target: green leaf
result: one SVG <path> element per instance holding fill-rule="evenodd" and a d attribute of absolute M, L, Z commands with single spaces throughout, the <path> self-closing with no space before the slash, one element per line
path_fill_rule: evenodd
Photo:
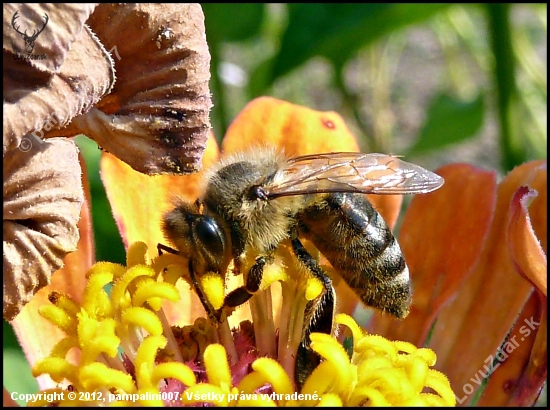
<path fill-rule="evenodd" d="M 270 81 L 273 64 L 273 58 L 268 58 L 260 63 L 254 68 L 250 74 L 247 89 L 247 94 L 250 100 L 251 99 L 258 97 L 266 93 L 266 91 L 271 85 Z"/>
<path fill-rule="evenodd" d="M 288 5 L 289 13 L 289 23 L 283 36 L 280 49 L 274 63 L 273 80 L 285 74 L 314 56 L 320 55 L 325 57 L 337 64 L 341 64 L 349 59 L 360 48 L 383 35 L 407 25 L 421 21 L 450 6 L 445 4 L 331 4 L 292 4 Z"/>
<path fill-rule="evenodd" d="M 441 148 L 450 144 L 461 142 L 474 136 L 480 129 L 482 125 L 484 116 L 484 96 L 481 92 L 474 100 L 466 101 L 460 100 L 443 93 L 436 96 L 432 101 L 428 110 L 427 117 L 419 135 L 418 141 L 410 151 L 408 155 L 423 153 L 430 150 Z"/>
<path fill-rule="evenodd" d="M 494 55 L 494 81 L 497 97 L 498 116 L 500 128 L 500 135 L 503 163 L 503 169 L 508 171 L 527 160 L 527 156 L 524 139 L 521 135 L 522 118 L 516 115 L 518 111 L 518 96 L 516 80 L 515 65 L 511 26 L 511 6 L 507 4 L 487 4 L 488 19 L 492 50 Z"/>
<path fill-rule="evenodd" d="M 263 20 L 265 5 L 260 3 L 244 4 L 201 3 L 205 18 L 205 25 L 207 38 L 210 45 L 224 41 L 242 41 L 250 38 L 258 34 Z"/>

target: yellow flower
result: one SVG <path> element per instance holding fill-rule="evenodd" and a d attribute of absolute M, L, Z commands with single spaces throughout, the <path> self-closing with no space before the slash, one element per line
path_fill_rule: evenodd
<path fill-rule="evenodd" d="M 49 356 L 36 364 L 33 369 L 34 376 L 49 374 L 56 383 L 68 382 L 72 390 L 52 389 L 43 393 L 59 393 L 59 404 L 77 404 L 82 400 L 100 405 L 113 402 L 118 404 L 163 405 L 210 403 L 218 405 L 280 405 L 284 406 L 347 405 L 454 405 L 456 399 L 444 374 L 430 368 L 437 361 L 434 352 L 428 349 L 419 349 L 408 343 L 390 341 L 382 337 L 365 333 L 349 315 L 341 314 L 336 317 L 336 323 L 348 326 L 353 336 L 352 358 L 334 336 L 321 333 L 311 333 L 311 348 L 324 359 L 306 379 L 301 389 L 296 388 L 292 377 L 275 358 L 259 357 L 254 343 L 243 343 L 237 339 L 246 337 L 242 328 L 234 332 L 235 338 L 230 337 L 215 344 L 216 337 L 223 338 L 206 320 L 197 319 L 194 325 L 181 329 L 169 327 L 161 309 L 161 300 L 178 301 L 179 295 L 169 277 L 176 278 L 166 269 L 175 269 L 172 259 L 161 256 L 150 264 L 146 263 L 144 243 L 135 243 L 129 249 L 127 267 L 105 262 L 96 263 L 88 273 L 88 280 L 81 305 L 61 293 L 52 292 L 49 299 L 53 304 L 40 307 L 40 314 L 65 332 L 66 336 L 56 344 Z M 75 347 L 82 353 L 76 364 L 66 359 L 67 351 Z M 42 400 L 32 405 L 45 405 L 48 401 Z M 107 284 L 113 284 L 109 292 L 104 289 Z M 164 281 L 155 280 L 162 275 Z M 424 392 L 430 388 L 434 393 Z M 167 262 L 171 268 L 164 267 Z"/>
<path fill-rule="evenodd" d="M 462 286 L 465 281 L 483 278 L 491 262 L 504 258 L 492 250 L 499 232 L 488 234 L 491 224 L 509 222 L 505 244 L 516 255 L 529 255 L 513 261 L 527 277 L 541 269 L 540 253 L 533 253 L 537 240 L 524 249 L 515 237 L 522 231 L 525 238 L 536 238 L 528 228 L 525 199 L 537 189 L 539 195 L 530 207 L 539 222 L 546 207 L 546 189 L 540 175 L 541 164 L 524 168 L 533 171 L 514 181 L 531 185 L 531 189 L 509 188 L 518 194 L 511 199 L 499 193 L 499 205 L 495 199 L 496 185 L 483 170 L 456 164 L 438 171 L 447 181 L 443 191 L 415 197 L 404 219 L 400 239 L 413 279 L 413 304 L 410 317 L 400 322 L 375 313 L 365 332 L 350 316 L 359 301 L 341 281 L 337 287 L 339 315 L 335 318 L 340 332 L 333 334 L 311 333 L 311 348 L 321 358 L 298 385 L 295 380 L 295 352 L 302 338 L 300 316 L 307 301 L 318 294 L 318 283 L 296 275 L 294 261 L 283 250 L 265 275 L 261 288 L 248 305 L 238 309 L 216 329 L 204 319 L 205 311 L 189 283 L 186 261 L 178 255 L 156 254 L 157 243 L 166 243 L 158 222 L 169 207 L 167 193 L 177 193 L 192 200 L 198 197 L 201 174 L 185 177 L 148 177 L 137 173 L 108 154 L 103 155 L 102 174 L 118 225 L 128 247 L 127 267 L 108 264 L 82 265 L 72 273 L 89 272 L 84 291 L 76 292 L 56 281 L 50 288 L 54 305 L 46 309 L 45 293 L 40 292 L 15 321 L 20 340 L 30 340 L 36 353 L 40 348 L 48 350 L 30 357 L 36 374 L 46 372 L 68 379 L 62 388 L 89 393 L 101 392 L 117 401 L 137 400 L 141 404 L 159 404 L 157 393 L 173 393 L 164 397 L 163 405 L 171 405 L 176 393 L 182 402 L 239 405 L 451 405 L 464 402 L 460 374 L 482 368 L 485 358 L 478 360 L 477 343 L 466 343 L 466 330 L 459 347 L 453 337 L 445 339 L 445 331 L 459 329 L 464 322 L 475 326 L 479 340 L 489 337 L 481 328 L 492 322 L 498 306 L 496 290 L 507 285 L 494 280 L 486 290 L 493 306 L 484 303 L 482 316 L 470 309 L 479 298 L 470 290 L 464 303 Z M 357 150 L 356 142 L 337 114 L 321 113 L 269 98 L 252 101 L 235 120 L 224 139 L 222 155 L 264 140 L 285 148 L 289 154 Z M 532 392 L 540 386 L 541 354 L 545 349 L 546 335 L 542 325 L 509 356 L 529 365 L 523 373 L 504 362 L 492 376 L 515 374 L 514 385 L 506 397 L 484 395 L 481 400 L 532 400 Z M 535 322 L 542 323 L 533 297 L 525 304 L 524 288 L 518 289 L 518 302 L 506 311 L 512 319 L 532 313 Z M 391 227 L 395 224 L 401 198 L 376 196 L 371 198 Z M 201 285 L 212 305 L 219 305 L 224 283 L 213 277 L 205 277 Z M 37 316 L 38 309 L 66 331 L 45 339 L 41 332 L 44 321 Z M 211 137 L 203 162 L 205 168 L 218 159 L 218 151 Z M 237 287 L 242 276 L 228 275 L 227 290 Z M 516 285 L 525 279 L 510 270 L 506 278 Z M 450 303 L 458 314 L 458 321 L 445 311 Z M 50 339 L 56 339 L 53 356 L 38 362 L 50 353 Z M 536 275 L 535 284 L 545 291 L 545 280 Z M 110 293 L 103 287 L 112 280 Z M 494 347 L 499 335 L 490 336 Z M 329 268 L 320 254 L 320 265 Z M 90 401 L 99 402 L 98 397 L 88 396 Z M 460 191 L 461 201 L 452 198 Z M 443 352 L 445 361 L 435 359 Z M 426 337 L 433 326 L 433 337 Z M 139 396 L 121 396 L 132 392 Z M 449 381 L 443 374 L 453 374 Z M 62 280 L 70 283 L 68 274 Z"/>

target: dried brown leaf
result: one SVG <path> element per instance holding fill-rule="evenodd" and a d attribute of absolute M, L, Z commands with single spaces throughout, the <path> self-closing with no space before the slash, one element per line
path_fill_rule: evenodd
<path fill-rule="evenodd" d="M 25 150 L 34 144 L 39 146 L 42 137 L 71 134 L 67 129 L 61 131 L 57 130 L 68 124 L 72 118 L 87 111 L 109 92 L 114 82 L 114 72 L 112 59 L 88 28 L 85 28 L 72 45 L 59 74 L 51 74 L 39 71 L 22 60 L 15 60 L 11 54 L 4 50 L 4 100 L 3 105 L 5 121 L 3 127 L 3 154 L 22 145 L 21 149 Z"/>
<path fill-rule="evenodd" d="M 107 151 L 121 159 L 137 170 L 149 174 L 169 173 L 182 174 L 199 170 L 210 126 L 209 113 L 211 102 L 208 86 L 210 57 L 205 37 L 204 18 L 201 8 L 196 4 L 102 4 L 96 8 L 88 23 L 108 50 L 112 52 L 117 74 L 117 82 L 111 94 L 100 102 L 94 110 L 74 120 L 75 125 Z"/>
<path fill-rule="evenodd" d="M 4 49 L 14 54 L 27 54 L 28 48 L 23 33 L 32 38 L 32 33 L 37 33 L 32 52 L 35 55 L 45 55 L 46 59 L 38 60 L 29 60 L 31 66 L 50 73 L 58 73 L 73 44 L 81 34 L 84 27 L 84 23 L 95 8 L 96 4 L 62 3 L 58 4 L 52 3 L 28 4 L 18 3 L 3 3 L 3 43 Z"/>
<path fill-rule="evenodd" d="M 62 266 L 62 259 L 66 254 L 75 250 L 79 236 L 77 228 L 77 224 L 83 200 L 83 195 L 80 177 L 81 173 L 76 146 L 71 140 L 52 138 L 26 152 L 19 150 L 12 150 L 4 156 L 3 254 L 3 263 L 4 317 L 8 320 L 12 320 L 38 290 L 48 284 L 52 273 Z"/>

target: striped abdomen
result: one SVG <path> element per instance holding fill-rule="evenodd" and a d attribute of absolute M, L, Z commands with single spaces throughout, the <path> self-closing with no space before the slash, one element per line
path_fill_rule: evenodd
<path fill-rule="evenodd" d="M 325 195 L 297 215 L 300 235 L 312 241 L 319 250 L 331 263 L 335 269 L 366 305 L 376 308 L 400 318 L 405 317 L 409 312 L 411 290 L 410 281 L 407 267 L 400 248 L 397 242 L 382 217 L 362 194 L 340 193 L 334 193 Z"/>

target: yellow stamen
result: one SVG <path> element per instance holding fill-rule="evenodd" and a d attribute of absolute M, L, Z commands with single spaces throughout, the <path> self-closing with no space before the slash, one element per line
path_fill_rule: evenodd
<path fill-rule="evenodd" d="M 219 344 L 211 344 L 204 350 L 204 364 L 208 377 L 209 383 L 219 386 L 226 392 L 230 391 L 231 383 L 231 375 L 229 365 L 227 359 L 226 352 L 223 346 Z"/>
<path fill-rule="evenodd" d="M 94 362 L 82 367 L 80 370 L 79 375 L 80 382 L 83 391 L 92 392 L 98 389 L 113 388 L 119 389 L 129 394 L 134 393 L 136 389 L 131 375 L 125 373 L 121 371 L 109 368 L 104 363 Z"/>
<path fill-rule="evenodd" d="M 274 283 L 278 281 L 286 281 L 289 277 L 286 269 L 283 269 L 282 263 L 274 263 L 265 267 L 262 278 L 262 283 L 260 289 L 264 290 L 270 287 Z"/>
<path fill-rule="evenodd" d="M 88 311 L 90 315 L 96 318 L 99 318 L 111 316 L 113 307 L 109 298 L 104 289 L 106 285 L 112 282 L 114 276 L 112 272 L 101 271 L 88 278 L 88 282 L 85 288 L 83 296 L 82 309 Z"/>
<path fill-rule="evenodd" d="M 148 247 L 144 242 L 139 241 L 132 244 L 128 249 L 126 258 L 126 262 L 127 268 L 130 268 L 137 265 L 148 265 L 147 257 L 147 253 Z"/>
<path fill-rule="evenodd" d="M 62 358 L 54 357 L 49 357 L 40 361 L 33 367 L 32 372 L 33 376 L 36 377 L 43 374 L 49 374 L 52 380 L 60 384 L 65 378 L 72 382 L 77 381 L 78 373 L 77 366 L 71 364 Z"/>
<path fill-rule="evenodd" d="M 323 362 L 314 369 L 310 376 L 306 380 L 302 389 L 302 393 L 310 396 L 306 397 L 311 397 L 314 395 L 321 395 L 331 391 L 333 386 L 337 385 L 338 381 L 337 378 L 339 375 L 331 362 Z M 315 405 L 315 402 L 312 397 L 310 400 L 305 400 L 305 405 L 310 406 Z"/>
<path fill-rule="evenodd" d="M 69 350 L 80 345 L 78 343 L 78 338 L 75 336 L 67 336 L 61 340 L 54 346 L 50 355 L 52 357 L 65 358 Z"/>
<path fill-rule="evenodd" d="M 157 387 L 152 384 L 151 376 L 155 365 L 155 358 L 158 350 L 165 347 L 167 341 L 165 337 L 161 336 L 149 336 L 143 340 L 138 350 L 135 361 L 136 379 L 139 387 L 142 388 Z"/>
<path fill-rule="evenodd" d="M 431 388 L 439 394 L 443 400 L 446 406 L 456 406 L 456 397 L 454 393 L 450 388 L 450 384 L 447 376 L 440 372 L 436 370 L 430 369 L 428 374 L 426 378 L 426 387 Z"/>
<path fill-rule="evenodd" d="M 158 275 L 162 274 L 164 282 L 174 285 L 181 278 L 187 281 L 191 285 L 191 281 L 189 276 L 188 267 L 185 259 L 179 255 L 165 253 L 160 255 L 152 261 L 151 266 Z"/>
<path fill-rule="evenodd" d="M 146 302 L 157 312 L 160 308 L 160 302 L 164 299 L 168 300 L 172 302 L 176 302 L 180 300 L 180 295 L 176 288 L 171 284 L 163 282 L 157 282 L 153 280 L 145 280 L 138 283 L 132 298 L 132 306 L 141 306 Z"/>
<path fill-rule="evenodd" d="M 127 304 L 129 301 L 124 297 L 128 287 L 135 278 L 143 276 L 148 277 L 155 277 L 155 272 L 149 267 L 141 265 L 137 265 L 129 269 L 114 285 L 111 291 L 111 299 L 116 309 L 120 306 L 122 308 L 128 307 Z"/>
<path fill-rule="evenodd" d="M 103 353 L 110 357 L 115 357 L 118 352 L 118 347 L 120 340 L 115 333 L 117 322 L 113 319 L 107 319 L 100 322 L 96 322 L 88 329 L 86 329 L 87 334 L 85 339 L 84 337 L 80 338 L 80 343 L 82 350 L 81 363 L 90 363 L 96 360 L 99 355 Z M 80 335 L 80 330 L 85 326 L 85 322 L 79 322 L 79 337 Z M 93 332 L 87 333 L 93 327 Z"/>
<path fill-rule="evenodd" d="M 43 317 L 62 330 L 66 333 L 70 334 L 75 332 L 77 326 L 77 322 L 75 317 L 70 316 L 65 310 L 53 305 L 44 305 L 39 308 L 39 314 Z"/>
<path fill-rule="evenodd" d="M 151 377 L 151 383 L 154 385 L 158 385 L 158 383 L 164 379 L 168 378 L 172 378 L 181 381 L 184 385 L 189 386 L 194 386 L 196 383 L 196 377 L 192 370 L 187 366 L 181 363 L 173 362 L 168 363 L 163 363 L 156 365 L 152 372 Z"/>
<path fill-rule="evenodd" d="M 334 388 L 338 391 L 345 389 L 350 386 L 352 377 L 355 370 L 350 367 L 350 363 L 348 355 L 342 345 L 337 342 L 332 336 L 320 333 L 314 333 L 310 335 L 311 341 L 311 348 L 318 353 L 328 362 L 332 363 L 338 375 L 337 378 L 338 384 Z"/>
<path fill-rule="evenodd" d="M 148 334 L 153 335 L 160 335 L 163 333 L 163 329 L 161 321 L 155 313 L 145 308 L 141 307 L 132 307 L 124 310 L 122 314 L 121 319 L 122 323 L 131 324 L 135 326 L 141 327 L 146 330 Z"/>
<path fill-rule="evenodd" d="M 127 268 L 122 265 L 115 263 L 103 261 L 95 263 L 88 271 L 86 274 L 86 278 L 88 279 L 91 277 L 103 272 L 108 272 L 112 274 L 115 280 L 119 278 L 126 273 Z"/>
<path fill-rule="evenodd" d="M 318 403 L 318 407 L 339 407 L 343 406 L 342 400 L 340 398 L 337 394 L 333 393 L 327 393 L 322 396 L 320 401 Z"/>
<path fill-rule="evenodd" d="M 373 387 L 366 386 L 364 387 L 359 387 L 355 389 L 354 394 L 347 405 L 354 407 L 362 405 L 367 399 L 369 405 L 375 407 L 386 407 L 391 405 L 382 393 Z"/>
<path fill-rule="evenodd" d="M 355 320 L 351 316 L 342 313 L 335 316 L 335 323 L 341 325 L 347 326 L 351 330 L 353 338 L 354 348 L 357 346 L 357 342 L 363 337 L 365 333 L 359 326 Z"/>
<path fill-rule="evenodd" d="M 59 292 L 54 291 L 48 296 L 48 300 L 54 305 L 64 310 L 68 314 L 72 317 L 76 316 L 76 315 L 80 310 L 80 305 L 74 302 L 71 298 L 64 294 Z"/>
<path fill-rule="evenodd" d="M 261 375 L 264 382 L 263 384 L 267 383 L 271 384 L 275 393 L 285 395 L 291 395 L 294 391 L 293 384 L 288 375 L 279 363 L 273 359 L 263 357 L 255 360 L 252 365 L 253 370 L 257 372 L 259 377 Z M 287 402 L 287 400 L 283 400 L 278 404 L 283 405 L 296 405 L 292 402 Z"/>

